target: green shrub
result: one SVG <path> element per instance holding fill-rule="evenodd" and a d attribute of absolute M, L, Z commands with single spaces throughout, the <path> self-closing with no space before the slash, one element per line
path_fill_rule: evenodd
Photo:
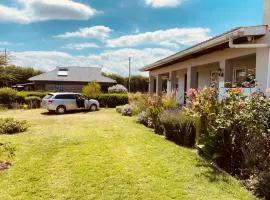
<path fill-rule="evenodd" d="M 101 88 L 100 84 L 95 81 L 91 82 L 87 84 L 89 85 L 84 86 L 82 89 L 83 96 L 84 94 L 87 97 L 95 98 L 99 96 L 101 93 Z"/>
<path fill-rule="evenodd" d="M 0 88 L 0 104 L 3 104 L 8 106 L 8 108 L 10 108 L 12 103 L 14 103 L 16 99 L 17 91 L 11 88 L 5 87 L 4 88 Z"/>
<path fill-rule="evenodd" d="M 167 139 L 176 143 L 177 144 L 190 147 L 194 146 L 196 142 L 196 124 L 193 119 L 188 116 L 182 111 L 178 109 L 169 109 L 171 110 L 166 110 L 160 114 L 160 123 L 163 128 L 166 138 Z"/>
<path fill-rule="evenodd" d="M 28 125 L 26 121 L 21 121 L 15 120 L 12 118 L 6 118 L 4 119 L 0 119 L 0 134 L 13 134 L 23 132 L 27 130 L 28 129 Z"/>
<path fill-rule="evenodd" d="M 160 115 L 163 111 L 164 109 L 161 102 L 157 101 L 157 98 L 155 97 L 150 97 L 148 101 L 148 106 L 147 113 L 149 117 L 149 124 L 148 122 L 149 127 L 155 128 L 154 129 L 155 133 L 160 134 L 164 133 L 163 132 L 160 122 Z"/>
<path fill-rule="evenodd" d="M 36 96 L 27 96 L 29 97 L 25 97 L 25 101 L 28 107 L 29 108 L 31 109 L 40 108 L 41 102 L 42 99 L 40 97 Z"/>
<path fill-rule="evenodd" d="M 9 143 L 0 143 L 0 161 L 1 161 L 13 158 L 15 154 L 15 150 L 14 146 Z"/>
<path fill-rule="evenodd" d="M 41 99 L 45 97 L 48 93 L 49 92 L 35 91 L 18 91 L 17 94 L 17 98 L 24 98 L 33 96 L 41 98 Z"/>
<path fill-rule="evenodd" d="M 124 105 L 128 104 L 128 95 L 126 94 L 101 94 L 96 98 L 99 102 L 101 107 L 105 107 L 114 108 L 117 106 Z"/>

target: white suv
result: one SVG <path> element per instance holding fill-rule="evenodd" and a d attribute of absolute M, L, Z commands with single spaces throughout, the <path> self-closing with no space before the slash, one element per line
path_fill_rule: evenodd
<path fill-rule="evenodd" d="M 55 112 L 59 114 L 63 114 L 67 112 L 67 111 L 82 110 L 86 110 L 95 111 L 99 109 L 99 102 L 96 100 L 92 99 L 88 99 L 81 94 L 77 93 L 51 93 L 47 95 L 42 99 L 41 106 L 45 108 L 50 112 Z"/>

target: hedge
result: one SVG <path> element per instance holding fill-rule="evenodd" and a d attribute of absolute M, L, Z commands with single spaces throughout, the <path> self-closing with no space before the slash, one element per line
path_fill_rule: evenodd
<path fill-rule="evenodd" d="M 96 98 L 95 99 L 99 101 L 101 107 L 105 107 L 114 108 L 117 106 L 128 104 L 128 95 L 126 94 L 119 94 L 112 93 L 108 94 L 102 94 L 100 95 Z"/>

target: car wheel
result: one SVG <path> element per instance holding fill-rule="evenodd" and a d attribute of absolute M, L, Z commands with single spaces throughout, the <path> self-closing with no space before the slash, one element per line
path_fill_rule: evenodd
<path fill-rule="evenodd" d="M 90 111 L 96 111 L 97 109 L 97 105 L 93 104 L 90 106 Z"/>
<path fill-rule="evenodd" d="M 56 110 L 56 113 L 59 114 L 64 114 L 66 111 L 66 107 L 64 106 L 58 106 Z"/>

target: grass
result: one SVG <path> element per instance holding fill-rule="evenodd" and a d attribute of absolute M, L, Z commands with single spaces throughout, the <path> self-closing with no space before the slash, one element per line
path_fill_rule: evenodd
<path fill-rule="evenodd" d="M 17 119 L 27 120 L 31 122 L 31 126 L 27 132 L 16 135 L 0 135 L 0 142 L 10 142 L 16 146 L 16 155 L 14 159 L 12 168 L 6 171 L 0 172 L 0 199 L 20 199 L 24 200 L 53 199 L 105 199 L 145 199 L 165 200 L 170 199 L 220 199 L 256 199 L 243 188 L 238 181 L 224 174 L 216 172 L 209 164 L 198 157 L 195 151 L 177 146 L 152 133 L 150 129 L 136 123 L 134 118 L 123 117 L 116 113 L 114 109 L 104 109 L 94 113 L 76 113 L 64 115 L 49 115 L 41 114 L 45 110 L 28 110 L 4 111 L 0 112 L 0 117 L 13 117 Z"/>

